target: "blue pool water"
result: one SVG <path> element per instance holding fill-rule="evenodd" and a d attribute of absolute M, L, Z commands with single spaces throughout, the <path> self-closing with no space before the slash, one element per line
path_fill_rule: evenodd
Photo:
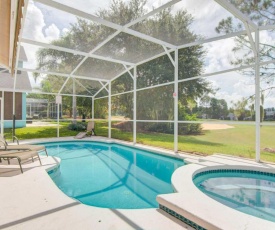
<path fill-rule="evenodd" d="M 141 150 L 120 145 L 95 142 L 57 142 L 44 144 L 46 147 L 49 155 L 61 158 L 60 168 L 49 174 L 57 186 L 67 195 L 85 204 L 98 207 L 130 209 L 148 208 L 159 207 L 155 197 L 159 194 L 171 193 L 173 190 L 170 182 L 172 173 L 179 167 L 185 164 L 183 160 L 167 157 Z"/>
<path fill-rule="evenodd" d="M 194 178 L 195 185 L 203 192 L 212 198 L 222 203 L 223 204 L 240 211 L 263 219 L 275 222 L 275 174 L 244 170 L 214 170 L 204 173 L 202 173 Z"/>

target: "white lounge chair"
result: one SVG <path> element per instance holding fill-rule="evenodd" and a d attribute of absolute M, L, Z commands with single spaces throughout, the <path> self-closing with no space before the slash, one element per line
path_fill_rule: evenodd
<path fill-rule="evenodd" d="M 21 173 L 23 173 L 22 165 L 21 164 L 22 160 L 26 160 L 30 158 L 32 158 L 32 161 L 34 161 L 33 157 L 38 157 L 40 164 L 41 165 L 42 165 L 40 157 L 37 151 L 0 151 L 0 163 L 2 160 L 3 159 L 8 161 L 8 164 L 10 164 L 10 159 L 12 159 L 16 158 L 20 167 Z"/>
<path fill-rule="evenodd" d="M 40 145 L 33 145 L 19 144 L 19 142 L 17 138 L 15 137 L 17 141 L 17 145 L 8 145 L 8 144 L 5 139 L 0 134 L 0 151 L 3 150 L 13 150 L 24 151 L 28 150 L 30 151 L 45 152 L 48 157 L 48 155 L 47 151 L 45 147 L 46 146 Z"/>
<path fill-rule="evenodd" d="M 77 134 L 74 138 L 77 139 L 81 139 L 85 137 L 85 135 L 86 137 L 88 133 L 92 133 L 91 134 L 96 136 L 95 129 L 95 125 L 94 121 L 89 121 L 87 125 L 87 129 L 86 132 L 81 132 Z"/>

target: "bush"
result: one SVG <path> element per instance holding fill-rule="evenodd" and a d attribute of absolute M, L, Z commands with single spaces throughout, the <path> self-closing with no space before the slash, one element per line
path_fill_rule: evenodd
<path fill-rule="evenodd" d="M 147 124 L 144 128 L 145 131 L 154 132 L 162 133 L 173 134 L 174 132 L 174 124 L 170 123 L 172 124 L 156 123 L 151 123 Z"/>
<path fill-rule="evenodd" d="M 189 124 L 179 124 L 179 130 L 178 134 L 181 135 L 194 135 L 201 134 L 202 130 L 201 124 L 195 124 L 197 123 L 191 124 L 187 123 Z"/>
<path fill-rule="evenodd" d="M 170 134 L 174 134 L 174 124 L 172 123 L 168 124 L 162 123 L 150 123 L 143 126 L 143 131 L 152 132 L 163 133 Z M 191 124 L 187 123 L 189 124 L 179 124 L 178 133 L 180 135 L 196 135 L 201 134 L 202 131 L 201 124 Z"/>
<path fill-rule="evenodd" d="M 73 123 L 69 125 L 68 128 L 69 130 L 78 131 L 82 131 L 86 130 L 87 126 L 87 124 L 83 123 Z"/>

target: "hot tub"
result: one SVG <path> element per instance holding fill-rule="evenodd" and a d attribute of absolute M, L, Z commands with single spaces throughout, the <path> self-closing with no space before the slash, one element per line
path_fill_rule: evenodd
<path fill-rule="evenodd" d="M 216 169 L 200 172 L 194 175 L 193 180 L 194 184 L 204 193 L 215 200 L 234 209 L 256 217 L 275 222 L 275 173 L 265 172 L 252 170 L 232 169 Z"/>

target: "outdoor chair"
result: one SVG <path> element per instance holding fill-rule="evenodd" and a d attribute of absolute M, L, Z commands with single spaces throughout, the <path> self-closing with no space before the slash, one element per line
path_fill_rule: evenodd
<path fill-rule="evenodd" d="M 17 141 L 17 145 L 8 145 L 7 141 L 0 135 L 0 151 L 3 150 L 13 150 L 24 151 L 28 150 L 30 151 L 45 152 L 48 157 L 48 154 L 46 149 L 45 146 L 41 145 L 31 145 L 19 144 L 19 142 L 18 138 L 14 137 Z"/>
<path fill-rule="evenodd" d="M 81 132 L 77 134 L 74 138 L 77 139 L 81 139 L 85 137 L 85 136 L 89 136 L 94 135 L 96 136 L 95 129 L 95 122 L 93 121 L 89 121 L 87 125 L 87 129 L 86 132 Z"/>
<path fill-rule="evenodd" d="M 32 158 L 33 163 L 34 161 L 33 157 L 38 157 L 40 164 L 41 165 L 42 165 L 40 157 L 37 151 L 0 151 L 0 163 L 2 160 L 3 159 L 8 161 L 8 164 L 10 164 L 10 159 L 17 159 L 20 167 L 21 173 L 23 173 L 23 171 L 21 163 L 24 160 L 28 160 L 26 159 Z"/>

